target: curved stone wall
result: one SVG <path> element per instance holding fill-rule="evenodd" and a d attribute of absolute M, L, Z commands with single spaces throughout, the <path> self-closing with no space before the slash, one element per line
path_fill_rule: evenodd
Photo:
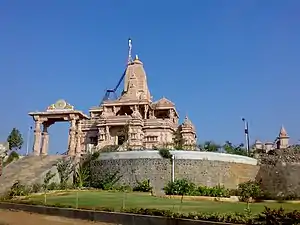
<path fill-rule="evenodd" d="M 236 188 L 239 183 L 255 179 L 259 168 L 257 164 L 257 160 L 252 158 L 236 155 L 221 153 L 190 151 L 169 151 L 175 155 L 175 178 L 185 178 L 199 185 L 214 186 L 219 184 L 224 185 L 228 188 Z M 127 184 L 132 186 L 136 185 L 137 181 L 141 181 L 146 179 L 150 179 L 151 185 L 157 190 L 161 190 L 166 183 L 171 180 L 171 164 L 170 160 L 161 158 L 158 151 L 150 150 L 145 151 L 135 151 L 121 152 L 101 153 L 99 160 L 93 162 L 93 179 L 97 179 L 104 176 L 109 172 L 119 171 L 120 175 L 121 175 L 120 184 Z"/>

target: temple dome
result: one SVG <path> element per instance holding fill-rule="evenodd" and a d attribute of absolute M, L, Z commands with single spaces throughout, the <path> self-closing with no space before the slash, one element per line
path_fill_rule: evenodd
<path fill-rule="evenodd" d="M 190 119 L 186 116 L 183 123 L 182 122 L 182 127 L 186 128 L 190 128 L 194 130 L 195 129 L 193 124 Z"/>
<path fill-rule="evenodd" d="M 162 98 L 155 103 L 154 103 L 156 108 L 170 107 L 174 107 L 175 105 L 173 102 L 164 97 Z"/>

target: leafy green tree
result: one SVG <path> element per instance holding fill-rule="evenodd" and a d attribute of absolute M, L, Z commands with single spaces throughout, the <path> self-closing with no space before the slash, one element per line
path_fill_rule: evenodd
<path fill-rule="evenodd" d="M 67 183 L 70 177 L 70 176 L 74 170 L 74 167 L 72 158 L 63 158 L 59 160 L 56 166 L 57 166 L 57 170 L 59 175 L 60 180 L 60 184 L 62 190 L 63 189 L 67 188 Z"/>
<path fill-rule="evenodd" d="M 17 128 L 13 128 L 10 134 L 7 139 L 7 141 L 9 144 L 9 150 L 11 150 L 16 151 L 21 149 L 24 142 L 23 139 L 22 135 L 18 129 Z"/>
<path fill-rule="evenodd" d="M 220 150 L 221 146 L 217 144 L 212 141 L 205 141 L 204 143 L 199 145 L 199 147 L 201 151 L 212 152 L 218 152 Z"/>
<path fill-rule="evenodd" d="M 246 149 L 245 149 L 243 144 L 237 145 L 237 146 L 232 144 L 231 142 L 227 141 L 226 142 L 223 146 L 223 150 L 224 149 L 226 153 L 230 154 L 234 154 L 239 155 L 247 156 L 247 153 Z"/>

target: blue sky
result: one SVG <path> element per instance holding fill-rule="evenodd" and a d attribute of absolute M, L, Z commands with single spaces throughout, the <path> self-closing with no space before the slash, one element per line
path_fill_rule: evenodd
<path fill-rule="evenodd" d="M 30 0 L 21 0 L 17 1 L 3 0 L 0 4 L 0 61 L 1 93 L 0 97 L 1 111 L 0 141 L 4 141 L 13 127 L 19 128 L 26 139 L 28 126 L 33 124 L 32 119 L 26 114 L 30 111 L 43 110 L 49 105 L 62 98 L 73 104 L 76 108 L 87 113 L 89 108 L 100 103 L 105 89 L 115 87 L 124 69 L 127 57 L 127 40 L 130 36 L 133 41 L 133 50 L 143 62 L 147 73 L 150 90 L 155 99 L 165 96 L 175 103 L 182 119 L 187 114 L 196 125 L 199 141 L 214 140 L 220 143 L 229 140 L 237 144 L 244 141 L 242 117 L 247 117 L 251 139 L 274 140 L 282 123 L 295 143 L 300 139 L 300 110 L 299 97 L 300 67 L 299 63 L 300 49 L 300 0 L 253 0 L 249 1 L 233 0 L 142 1 L 132 0 L 91 0 L 87 1 L 71 0 L 54 0 L 50 1 Z M 58 123 L 50 127 L 50 153 L 66 151 L 68 124 Z"/>

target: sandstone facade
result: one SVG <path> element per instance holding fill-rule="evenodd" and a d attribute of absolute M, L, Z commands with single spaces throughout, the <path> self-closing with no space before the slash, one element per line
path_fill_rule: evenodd
<path fill-rule="evenodd" d="M 75 110 L 73 106 L 61 99 L 48 107 L 46 111 L 29 113 L 33 118 L 35 122 L 34 137 L 34 145 L 33 149 L 34 155 L 46 155 L 48 151 L 49 136 L 48 129 L 54 122 L 66 121 L 70 122 L 69 143 L 67 155 L 80 155 L 89 152 L 102 149 L 108 146 L 117 146 L 119 151 L 150 149 L 160 147 L 173 148 L 177 145 L 184 149 L 195 150 L 197 137 L 195 128 L 190 119 L 186 116 L 183 123 L 179 125 L 179 116 L 174 103 L 165 97 L 154 102 L 148 87 L 146 74 L 142 61 L 137 57 L 133 60 L 131 57 L 131 42 L 130 40 L 129 49 L 128 64 L 116 88 L 112 90 L 109 90 L 105 93 L 114 93 L 123 80 L 124 86 L 121 96 L 117 98 L 109 98 L 109 94 L 105 97 L 99 106 L 93 107 L 89 110 L 89 117 L 80 111 Z"/>

